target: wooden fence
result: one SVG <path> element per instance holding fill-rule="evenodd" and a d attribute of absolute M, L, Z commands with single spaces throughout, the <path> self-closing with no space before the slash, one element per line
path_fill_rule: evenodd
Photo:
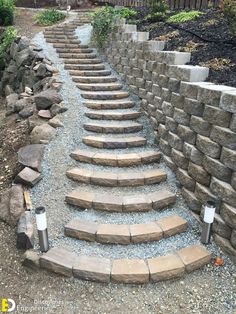
<path fill-rule="evenodd" d="M 171 9 L 205 9 L 211 7 L 218 7 L 220 3 L 220 0 L 211 0 L 213 1 L 205 0 L 167 0 L 168 3 Z M 150 0 L 99 0 L 99 2 L 104 3 L 106 3 L 114 5 L 132 7 L 146 7 L 150 5 Z"/>

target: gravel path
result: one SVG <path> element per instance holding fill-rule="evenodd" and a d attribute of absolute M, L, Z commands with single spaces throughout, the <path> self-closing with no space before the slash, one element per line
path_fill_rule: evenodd
<path fill-rule="evenodd" d="M 199 242 L 200 230 L 198 223 L 188 209 L 180 195 L 174 207 L 161 212 L 152 211 L 144 214 L 134 213 L 108 213 L 90 210 L 80 211 L 64 202 L 65 195 L 73 189 L 78 187 L 82 190 L 91 190 L 91 187 L 84 184 L 79 184 L 66 178 L 65 174 L 67 170 L 79 164 L 68 156 L 76 147 L 93 151 L 98 151 L 98 149 L 84 145 L 81 140 L 83 136 L 93 134 L 84 130 L 82 124 L 88 120 L 84 115 L 87 109 L 82 104 L 83 99 L 67 71 L 63 68 L 63 60 L 59 58 L 52 45 L 46 43 L 41 32 L 34 37 L 33 41 L 43 47 L 44 51 L 54 63 L 59 71 L 59 77 L 63 82 L 63 87 L 61 92 L 65 105 L 69 109 L 63 116 L 64 128 L 58 130 L 57 136 L 46 148 L 43 164 L 43 180 L 32 189 L 32 199 L 35 207 L 41 205 L 45 206 L 47 210 L 48 224 L 51 246 L 59 246 L 66 247 L 80 254 L 95 255 L 113 258 L 120 258 L 124 257 L 133 258 L 145 258 L 169 253 L 176 249 Z M 177 309 L 172 307 L 173 311 L 169 312 L 170 306 L 161 301 L 161 306 L 154 307 L 143 304 L 136 307 L 137 313 L 183 313 L 187 310 L 184 304 L 188 301 L 190 313 L 231 313 L 233 304 L 234 294 L 232 287 L 235 274 L 235 268 L 228 258 L 223 255 L 226 265 L 219 269 L 212 265 L 207 266 L 179 282 L 163 283 L 159 285 L 167 292 L 159 296 L 160 291 L 156 285 L 152 293 L 148 285 L 144 293 L 148 292 L 157 303 L 164 297 L 170 297 L 174 305 L 177 300 L 173 292 L 177 289 L 179 294 L 188 282 L 189 287 L 193 283 L 195 291 L 183 293 L 183 311 L 180 302 Z M 167 239 L 152 243 L 125 246 L 119 245 L 105 245 L 97 243 L 89 243 L 65 237 L 63 231 L 64 225 L 73 218 L 78 218 L 107 223 L 140 223 L 158 219 L 172 214 L 177 214 L 188 220 L 189 226 L 187 232 Z M 179 195 L 179 188 L 174 174 L 162 161 L 157 167 L 166 170 L 169 179 L 160 185 L 130 188 L 109 188 L 113 194 L 128 193 L 150 192 L 166 187 Z M 144 135 L 148 134 L 148 147 L 156 147 L 154 140 L 154 135 L 146 118 L 142 117 L 137 120 L 145 126 L 144 130 L 138 134 Z M 91 31 L 91 26 L 79 27 L 76 32 L 83 44 L 88 44 Z M 211 295 L 214 301 L 217 295 L 221 301 L 217 300 L 218 305 L 202 302 L 200 298 L 204 298 L 204 290 L 210 290 L 214 291 L 215 296 Z M 213 243 L 206 247 L 212 252 L 213 256 L 222 255 L 220 249 Z M 83 164 L 78 165 L 87 169 L 91 168 L 109 171 L 110 167 L 105 167 Z M 95 192 L 107 192 L 107 187 L 91 186 Z M 119 289 L 121 296 L 120 301 L 122 305 L 122 297 L 127 291 L 132 294 L 128 288 L 124 288 L 123 292 Z M 147 148 L 134 148 L 128 151 L 138 152 Z M 135 109 L 139 109 L 137 98 L 132 96 L 137 103 Z M 71 279 L 70 284 L 76 288 L 76 283 Z M 154 166 L 147 165 L 141 169 L 147 169 Z M 123 310 L 119 311 L 117 306 L 116 313 L 125 313 Z M 88 313 L 85 309 L 79 312 L 72 313 Z M 129 168 L 138 171 L 141 167 Z M 99 311 L 95 313 L 105 313 L 105 310 Z M 113 69 L 112 74 L 118 76 Z M 115 150 L 119 153 L 125 150 Z M 137 288 L 139 292 L 137 296 L 142 292 Z M 109 313 L 112 307 L 108 307 Z"/>

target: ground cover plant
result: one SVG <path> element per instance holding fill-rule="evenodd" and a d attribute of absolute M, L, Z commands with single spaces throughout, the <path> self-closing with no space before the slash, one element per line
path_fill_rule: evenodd
<path fill-rule="evenodd" d="M 66 16 L 65 13 L 59 11 L 54 9 L 47 9 L 37 14 L 34 19 L 37 23 L 37 24 L 45 26 L 51 25 L 56 23 L 64 19 L 65 19 Z"/>

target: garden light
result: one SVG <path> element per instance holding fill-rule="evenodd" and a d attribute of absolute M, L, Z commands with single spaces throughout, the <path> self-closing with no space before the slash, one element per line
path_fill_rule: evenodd
<path fill-rule="evenodd" d="M 211 201 L 208 201 L 205 206 L 204 210 L 203 227 L 202 225 L 201 241 L 202 243 L 207 244 L 210 242 L 211 230 L 212 224 L 214 220 L 214 218 L 216 207 L 215 203 Z"/>
<path fill-rule="evenodd" d="M 41 252 L 47 252 L 49 249 L 48 233 L 47 228 L 46 212 L 44 207 L 39 207 L 35 209 L 36 217 L 36 221 L 39 239 L 39 243 Z"/>

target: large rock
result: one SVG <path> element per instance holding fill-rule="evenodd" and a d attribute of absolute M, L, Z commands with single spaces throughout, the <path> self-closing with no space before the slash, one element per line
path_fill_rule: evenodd
<path fill-rule="evenodd" d="M 35 96 L 34 99 L 38 110 L 50 108 L 53 104 L 57 104 L 61 102 L 62 100 L 61 96 L 59 94 L 56 90 L 52 89 L 48 89 L 44 91 L 43 91 Z"/>
<path fill-rule="evenodd" d="M 20 51 L 29 47 L 30 43 L 30 41 L 27 37 L 23 36 L 20 38 L 20 40 L 18 44 L 18 51 Z"/>
<path fill-rule="evenodd" d="M 40 118 L 38 115 L 38 114 L 35 113 L 27 119 L 29 129 L 30 133 L 36 126 L 39 126 L 45 123 L 45 119 Z"/>
<path fill-rule="evenodd" d="M 40 173 L 28 167 L 26 167 L 16 176 L 15 181 L 16 183 L 20 183 L 31 187 L 38 183 L 41 179 L 42 178 Z"/>
<path fill-rule="evenodd" d="M 40 126 L 36 126 L 32 131 L 30 136 L 32 145 L 33 144 L 45 144 L 52 140 L 52 138 L 56 135 L 56 131 L 53 127 L 46 123 L 45 123 Z"/>
<path fill-rule="evenodd" d="M 14 93 L 11 94 L 6 97 L 6 115 L 10 115 L 10 114 L 14 113 L 15 109 L 15 105 L 18 100 L 18 94 Z"/>
<path fill-rule="evenodd" d="M 58 114 L 63 113 L 69 109 L 65 107 L 64 106 L 63 102 L 62 102 L 58 104 L 54 104 L 51 108 L 50 110 L 53 117 L 57 115 Z"/>
<path fill-rule="evenodd" d="M 35 105 L 33 104 L 29 104 L 23 108 L 19 113 L 19 115 L 20 117 L 25 119 L 33 115 L 36 110 Z"/>
<path fill-rule="evenodd" d="M 16 53 L 15 57 L 16 63 L 18 67 L 26 65 L 30 65 L 34 57 L 34 54 L 32 50 L 28 48 L 24 49 Z"/>
<path fill-rule="evenodd" d="M 18 152 L 18 161 L 23 165 L 31 168 L 40 172 L 41 172 L 42 168 L 41 169 L 41 164 L 43 157 L 44 149 L 44 145 L 38 144 L 34 144 L 32 145 L 28 145 L 21 148 Z"/>
<path fill-rule="evenodd" d="M 24 211 L 24 200 L 23 189 L 21 185 L 14 185 L 9 190 L 4 192 L 0 197 L 0 219 L 13 226 L 17 226 L 16 225 L 21 215 Z"/>

